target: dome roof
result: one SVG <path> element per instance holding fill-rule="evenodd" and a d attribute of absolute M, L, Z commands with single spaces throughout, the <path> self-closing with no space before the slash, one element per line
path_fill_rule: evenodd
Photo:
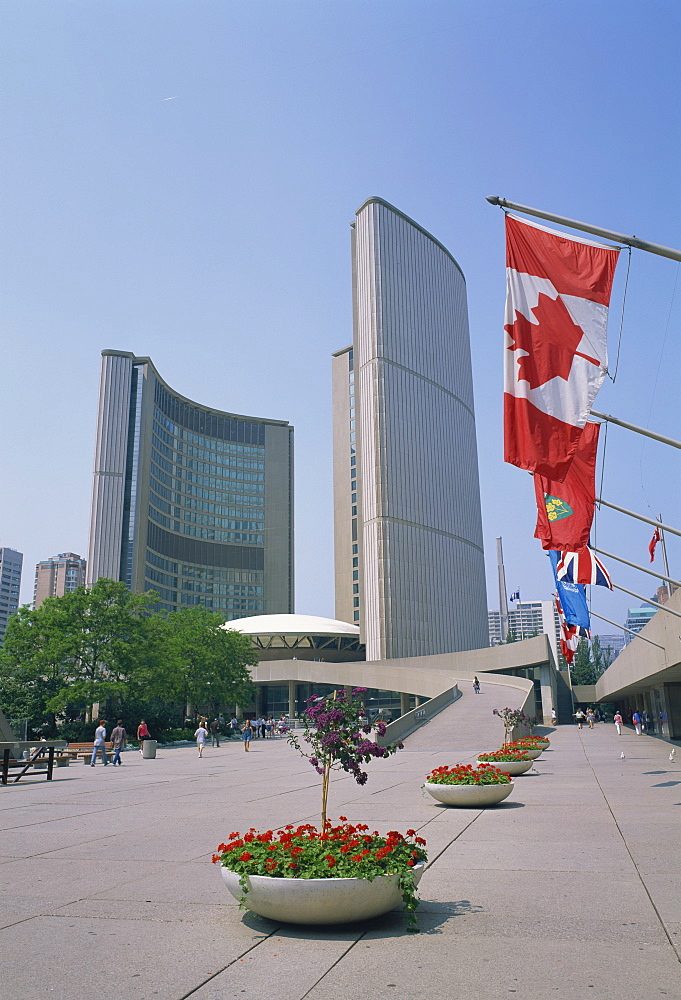
<path fill-rule="evenodd" d="M 274 614 L 241 618 L 225 623 L 222 627 L 252 636 L 271 635 L 302 636 L 338 636 L 359 637 L 360 630 L 358 625 L 326 618 L 306 615 L 290 614 Z"/>

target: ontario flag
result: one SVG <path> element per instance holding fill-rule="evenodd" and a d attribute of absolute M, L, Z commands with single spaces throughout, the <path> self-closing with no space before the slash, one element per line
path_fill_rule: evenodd
<path fill-rule="evenodd" d="M 564 479 L 578 446 L 592 404 L 607 371 L 607 321 L 613 278 L 620 251 L 576 238 L 506 215 L 506 270 L 507 276 L 504 420 L 504 461 L 561 483 Z"/>
<path fill-rule="evenodd" d="M 545 477 L 537 473 L 533 476 L 537 509 L 537 519 L 535 537 L 540 539 L 545 550 L 580 551 L 588 544 L 595 510 L 595 486 L 597 451 L 600 425 L 587 421 L 571 464 L 562 483 Z"/>

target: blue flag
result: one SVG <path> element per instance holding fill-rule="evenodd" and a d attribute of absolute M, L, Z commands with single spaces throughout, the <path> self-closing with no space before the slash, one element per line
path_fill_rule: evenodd
<path fill-rule="evenodd" d="M 557 567 L 561 553 L 551 549 L 548 553 L 552 567 L 559 600 L 567 623 L 590 630 L 590 617 L 586 601 L 585 585 L 572 583 L 557 579 Z"/>
<path fill-rule="evenodd" d="M 517 589 L 514 593 L 509 596 L 509 601 L 514 602 L 517 600 L 520 601 L 520 593 Z"/>

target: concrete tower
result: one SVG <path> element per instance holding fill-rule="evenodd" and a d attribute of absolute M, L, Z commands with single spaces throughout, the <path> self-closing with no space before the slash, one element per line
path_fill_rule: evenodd
<path fill-rule="evenodd" d="M 372 197 L 358 209 L 352 235 L 354 324 L 353 343 L 333 356 L 334 480 L 336 593 L 336 618 L 360 624 L 368 660 L 422 655 L 484 647 L 488 642 L 485 579 L 465 281 L 458 263 L 437 240 L 391 205 Z"/>

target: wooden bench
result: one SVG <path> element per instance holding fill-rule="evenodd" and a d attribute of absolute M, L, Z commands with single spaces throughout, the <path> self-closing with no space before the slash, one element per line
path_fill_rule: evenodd
<path fill-rule="evenodd" d="M 81 757 L 85 764 L 89 763 L 92 757 L 94 746 L 94 741 L 89 742 L 78 742 L 70 743 L 66 748 L 64 752 L 71 758 L 77 761 Z M 113 753 L 113 741 L 105 742 L 105 748 L 107 755 Z"/>

